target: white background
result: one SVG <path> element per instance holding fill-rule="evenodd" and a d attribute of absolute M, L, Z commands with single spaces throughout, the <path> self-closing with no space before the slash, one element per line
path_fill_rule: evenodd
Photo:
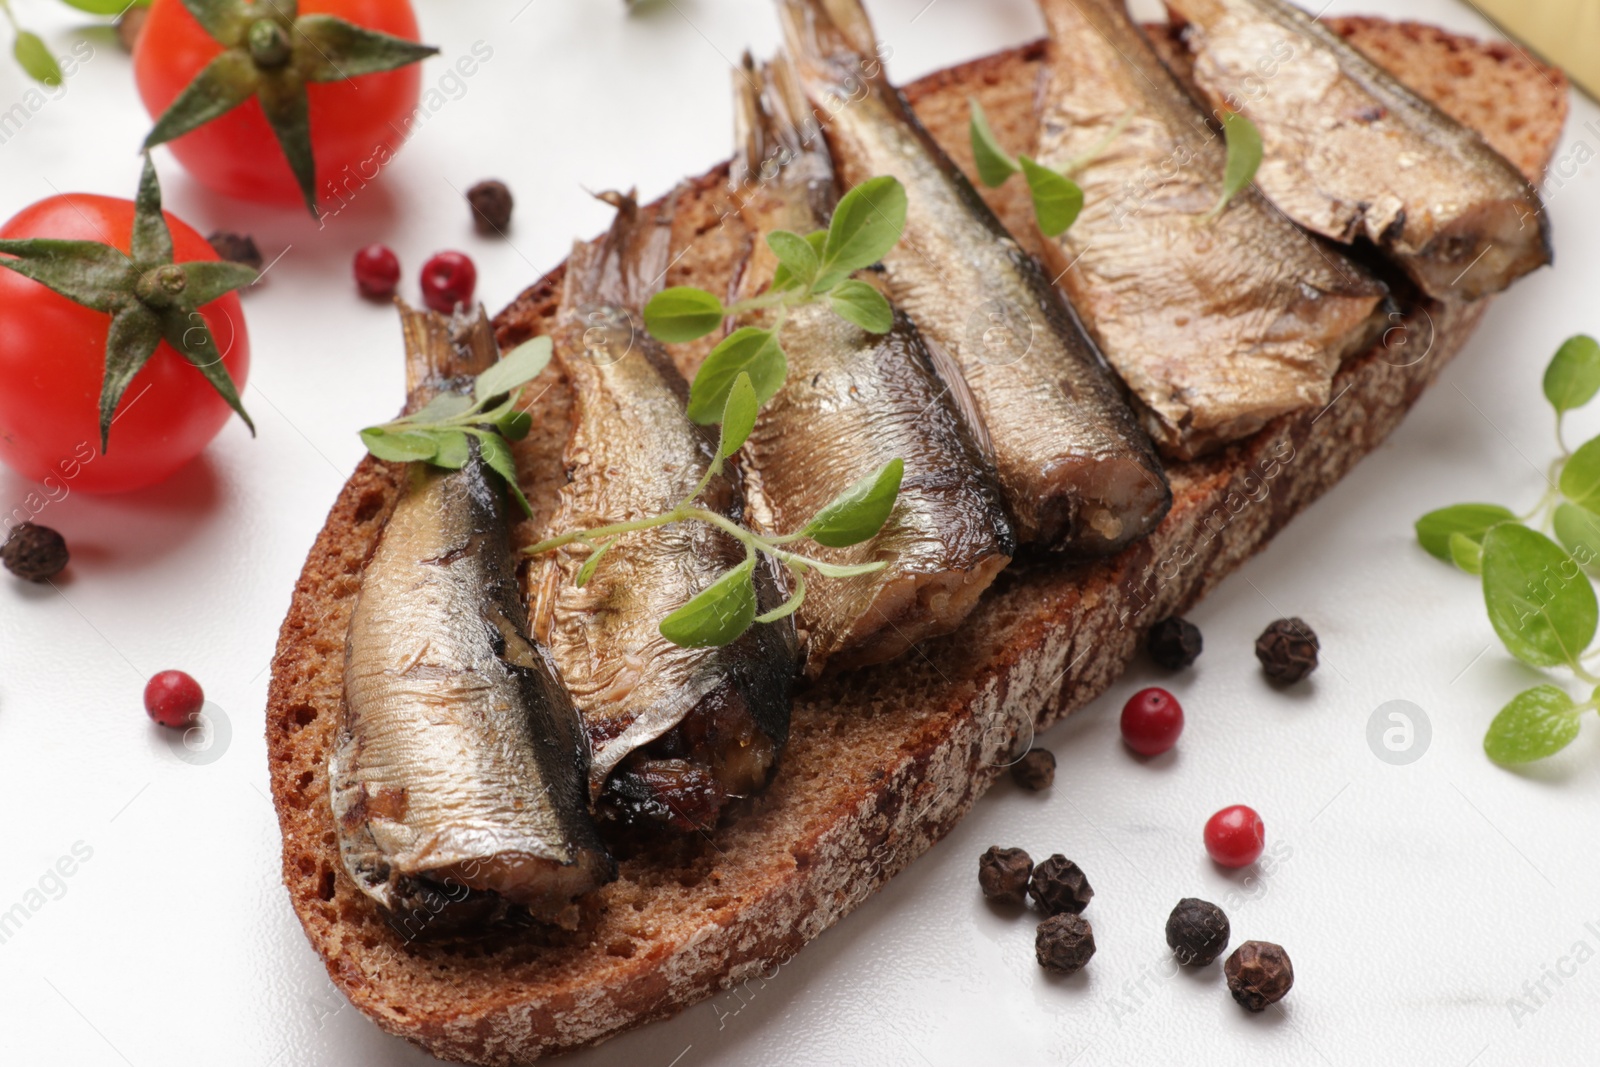
<path fill-rule="evenodd" d="M 1003 781 L 943 843 L 774 976 L 566 1061 L 575 1064 L 1364 1063 L 1576 1063 L 1592 1057 L 1600 995 L 1599 722 L 1558 758 L 1519 774 L 1493 767 L 1479 741 L 1497 707 L 1536 678 L 1495 643 L 1474 582 L 1417 549 L 1409 525 L 1422 510 L 1468 498 L 1531 507 L 1553 442 L 1538 379 L 1547 356 L 1569 332 L 1600 331 L 1597 166 L 1589 163 L 1551 201 L 1558 261 L 1497 301 L 1481 331 L 1394 437 L 1194 612 L 1207 648 L 1195 670 L 1165 681 L 1187 707 L 1189 726 L 1176 752 L 1145 763 L 1120 745 L 1115 713 L 1135 688 L 1159 680 L 1147 664 L 1042 740 L 1061 760 L 1055 789 L 1031 796 Z M 0 951 L 0 1062 L 35 1065 L 415 1065 L 434 1061 L 379 1031 L 337 995 L 302 935 L 279 880 L 279 838 L 267 787 L 262 717 L 269 657 L 303 557 L 360 449 L 354 430 L 392 415 L 402 399 L 396 316 L 356 298 L 348 273 L 353 251 L 380 238 L 400 253 L 413 299 L 415 270 L 431 251 L 460 247 L 478 260 L 486 304 L 498 309 L 608 217 L 583 191 L 636 184 L 647 198 L 726 155 L 731 139 L 726 69 L 746 45 L 769 50 L 777 33 L 770 5 L 748 0 L 670 0 L 632 19 L 608 0 L 434 0 L 420 4 L 425 37 L 445 50 L 424 68 L 427 86 L 479 39 L 495 54 L 355 203 L 320 230 L 302 214 L 230 203 L 199 188 L 164 154 L 158 159 L 170 208 L 198 227 L 252 231 L 275 266 L 245 300 L 256 358 L 245 399 L 261 431 L 256 441 L 234 420 L 202 458 L 160 488 L 117 498 L 72 494 L 39 516 L 69 538 L 74 564 L 58 591 L 0 577 L 0 912 L 20 901 L 76 842 L 93 855 Z M 96 56 L 0 152 L 0 217 L 61 189 L 131 195 L 146 118 L 130 86 L 129 61 L 105 34 L 93 34 Z M 1033 962 L 1033 922 L 985 907 L 975 886 L 975 858 L 994 842 L 1074 857 L 1092 878 L 1098 955 L 1080 976 L 1052 981 Z M 1229 999 L 1218 968 L 1170 977 L 1162 929 L 1169 908 L 1187 894 L 1224 903 L 1236 937 L 1280 941 L 1296 961 L 1297 985 L 1280 1010 L 1248 1016 Z M 900 80 L 1037 35 L 1043 27 L 1029 0 L 875 0 L 872 9 Z M 168 666 L 193 672 L 231 726 L 231 739 L 208 766 L 178 761 L 140 708 L 144 679 Z M 1265 685 L 1249 648 L 1257 631 L 1278 614 L 1301 614 L 1321 633 L 1324 663 L 1311 682 L 1283 695 Z M 1265 817 L 1274 864 L 1231 874 L 1212 866 L 1200 845 L 1204 818 L 1229 802 L 1250 802 Z M 1394 698 L 1419 704 L 1432 724 L 1431 748 L 1409 767 L 1382 763 L 1365 741 L 1369 714 Z M 476 238 L 457 190 L 487 175 L 510 181 L 520 203 L 510 242 Z M 18 14 L 62 53 L 85 31 L 48 0 L 14 0 Z M 1495 32 L 1468 8 L 1446 0 L 1412 0 L 1389 11 L 1485 36 Z M 1563 150 L 1600 146 L 1599 108 L 1578 97 Z M 0 111 L 28 90 L 21 72 L 0 61 Z M 0 471 L 0 501 L 8 512 L 32 487 Z M 1600 428 L 1590 416 L 1573 420 L 1572 441 Z"/>

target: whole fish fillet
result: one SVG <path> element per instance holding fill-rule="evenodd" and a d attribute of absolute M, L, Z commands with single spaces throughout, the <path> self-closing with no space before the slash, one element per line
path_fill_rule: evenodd
<path fill-rule="evenodd" d="M 925 638 L 948 633 L 962 621 L 1016 549 L 995 473 L 952 388 L 941 379 L 917 329 L 900 313 L 888 334 L 870 334 L 817 301 L 791 311 L 780 338 L 788 363 L 788 380 L 763 410 L 745 447 L 748 508 L 755 525 L 775 535 L 797 530 L 848 486 L 898 457 L 906 464 L 900 494 L 890 517 L 875 538 L 843 549 L 806 545 L 806 554 L 840 565 L 886 561 L 880 571 L 847 578 L 820 578 L 809 584 L 796 623 L 805 640 L 805 674 L 816 677 L 826 664 L 851 667 L 887 661 Z M 825 228 L 837 197 L 831 159 L 820 135 L 804 136 L 799 120 L 811 111 L 783 64 L 754 69 L 747 54 L 745 68 L 735 71 L 736 150 L 731 180 L 741 191 L 741 214 L 755 233 L 733 295 L 736 300 L 767 291 L 778 263 L 761 235 L 782 228 L 802 235 Z"/>
<path fill-rule="evenodd" d="M 590 789 L 601 817 L 628 826 L 694 831 L 712 826 L 726 801 L 764 787 L 787 735 L 798 650 L 793 618 L 753 626 L 730 645 L 707 648 L 680 648 L 659 633 L 660 621 L 746 558 L 745 550 L 732 536 L 703 522 L 684 522 L 625 535 L 615 542 L 584 587 L 574 580 L 591 551 L 579 542 L 551 552 L 534 578 L 534 633 L 547 642 L 582 719 L 592 754 Z M 577 244 L 567 264 L 565 286 L 553 338 L 555 356 L 575 390 L 573 429 L 564 454 L 569 475 L 547 535 L 655 516 L 673 507 L 695 487 L 713 459 L 717 429 L 695 426 L 685 414 L 687 386 L 664 351 L 643 329 L 639 309 L 660 288 L 669 263 L 671 206 L 646 216 L 630 197 L 616 197 L 617 216 L 611 231 L 594 244 Z M 738 522 L 745 512 L 737 471 L 724 471 L 699 498 L 703 505 Z M 764 561 L 755 568 L 760 613 L 776 608 L 786 596 L 775 570 Z"/>
<path fill-rule="evenodd" d="M 506 492 L 478 455 L 475 443 L 468 463 L 454 471 L 416 464 L 366 569 L 350 621 L 345 652 L 346 717 L 328 764 L 331 800 L 344 866 L 360 888 L 380 903 L 408 936 L 445 932 L 528 916 L 569 926 L 577 916 L 573 899 L 616 875 L 587 809 L 587 753 L 574 709 L 541 649 L 531 643 L 509 548 Z M 497 358 L 493 332 L 482 312 L 455 321 L 403 308 L 411 411 L 439 392 L 471 392 L 471 377 Z"/>
<path fill-rule="evenodd" d="M 1147 427 L 1164 454 L 1186 460 L 1258 431 L 1273 416 L 1329 402 L 1332 378 L 1345 355 L 1364 350 L 1386 321 L 1386 287 L 1339 250 L 1305 234 L 1248 187 L 1234 196 L 1219 215 L 1207 217 L 1222 192 L 1226 149 L 1193 101 L 1167 71 L 1119 0 L 1040 0 L 1052 38 L 1049 80 L 1042 93 L 1038 162 L 1071 173 L 1085 194 L 1081 215 L 1061 237 L 1043 239 L 1047 257 L 1092 337 L 1140 403 Z"/>
<path fill-rule="evenodd" d="M 1366 238 L 1396 260 L 1427 295 L 1472 300 L 1500 291 L 1518 277 L 1551 261 L 1548 219 L 1537 191 L 1517 169 L 1472 132 L 1414 93 L 1309 14 L 1282 0 L 1168 0 L 1168 10 L 1186 25 L 1183 39 L 1193 55 L 1193 82 L 1212 107 L 1241 111 L 1257 125 L 1263 143 L 1263 158 L 1255 180 L 1262 192 L 1299 225 L 1340 242 Z"/>
<path fill-rule="evenodd" d="M 904 237 L 883 263 L 889 291 L 929 341 L 948 353 L 965 378 L 992 444 L 992 455 L 1019 540 L 1091 555 L 1113 551 L 1152 531 L 1171 505 L 1170 489 L 1150 441 L 1064 299 L 1036 261 L 1023 251 L 886 80 L 870 23 L 858 0 L 779 0 L 787 50 L 847 185 L 884 173 L 902 181 L 910 201 Z"/>

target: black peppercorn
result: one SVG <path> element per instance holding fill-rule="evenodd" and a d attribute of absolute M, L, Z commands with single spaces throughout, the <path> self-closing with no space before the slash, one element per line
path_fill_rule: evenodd
<path fill-rule="evenodd" d="M 19 577 L 36 582 L 44 582 L 56 576 L 69 562 L 69 553 L 63 537 L 53 529 L 28 522 L 23 522 L 14 527 L 0 551 L 0 557 L 6 568 Z"/>
<path fill-rule="evenodd" d="M 1149 631 L 1146 641 L 1147 651 L 1158 666 L 1170 671 L 1181 670 L 1191 665 L 1202 651 L 1202 636 L 1199 629 L 1182 617 L 1173 616 L 1158 622 Z"/>
<path fill-rule="evenodd" d="M 1037 905 L 1049 915 L 1064 913 L 1082 913 L 1095 893 L 1078 865 L 1058 853 L 1034 867 L 1028 891 Z"/>
<path fill-rule="evenodd" d="M 1256 654 L 1266 674 L 1274 680 L 1286 684 L 1298 683 L 1317 667 L 1320 644 L 1316 635 L 1301 619 L 1294 617 L 1277 620 L 1269 625 L 1256 641 Z"/>
<path fill-rule="evenodd" d="M 1048 917 L 1038 926 L 1036 934 L 1036 958 L 1041 966 L 1053 972 L 1071 974 L 1081 969 L 1095 953 L 1092 926 L 1077 914 L 1065 913 Z"/>
<path fill-rule="evenodd" d="M 1226 914 L 1215 904 L 1195 898 L 1183 898 L 1173 910 L 1166 924 L 1166 941 L 1181 965 L 1208 966 L 1226 949 L 1230 936 L 1230 926 Z"/>
<path fill-rule="evenodd" d="M 1237 1002 L 1249 1011 L 1258 1012 L 1281 999 L 1288 993 L 1293 983 L 1293 967 L 1283 948 L 1275 944 L 1251 940 L 1244 942 L 1229 956 L 1224 965 L 1224 971 L 1230 991 Z"/>
<path fill-rule="evenodd" d="M 241 264 L 258 271 L 262 268 L 264 260 L 256 244 L 251 236 L 225 231 L 216 231 L 206 239 L 220 259 Z"/>
<path fill-rule="evenodd" d="M 514 202 L 508 187 L 498 180 L 484 180 L 472 186 L 466 194 L 473 212 L 475 226 L 480 233 L 490 236 L 503 234 L 510 224 Z"/>
<path fill-rule="evenodd" d="M 1027 852 L 1021 849 L 992 846 L 979 859 L 979 883 L 985 897 L 992 901 L 1018 905 L 1025 904 L 1033 862 Z"/>
<path fill-rule="evenodd" d="M 1041 791 L 1050 787 L 1053 783 L 1056 765 L 1055 757 L 1051 751 L 1041 748 L 1031 748 L 1011 766 L 1011 775 L 1017 784 L 1032 791 Z"/>

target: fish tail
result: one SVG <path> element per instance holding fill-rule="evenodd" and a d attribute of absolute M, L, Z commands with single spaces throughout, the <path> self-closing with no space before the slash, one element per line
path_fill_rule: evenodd
<path fill-rule="evenodd" d="M 434 394 L 459 388 L 463 381 L 479 374 L 498 359 L 499 351 L 493 328 L 481 304 L 470 310 L 463 309 L 449 316 L 412 307 L 398 299 L 396 304 L 400 314 L 406 354 L 406 383 L 409 411 L 419 410 Z"/>
<path fill-rule="evenodd" d="M 787 172 L 819 185 L 831 183 L 833 176 L 832 158 L 821 132 L 821 126 L 788 59 L 781 55 L 758 65 L 747 50 L 740 67 L 732 73 L 735 102 L 735 153 L 729 177 L 736 188 L 768 181 Z"/>
<path fill-rule="evenodd" d="M 780 18 L 787 52 L 804 73 L 827 76 L 842 104 L 858 96 L 864 88 L 876 92 L 892 92 L 871 22 L 860 0 L 779 0 Z"/>
<path fill-rule="evenodd" d="M 671 260 L 672 223 L 679 194 L 677 188 L 657 205 L 640 207 L 634 193 L 605 192 L 596 196 L 617 209 L 610 231 L 593 242 L 576 242 L 566 267 L 563 305 L 571 310 L 600 304 L 638 311 L 662 288 Z"/>

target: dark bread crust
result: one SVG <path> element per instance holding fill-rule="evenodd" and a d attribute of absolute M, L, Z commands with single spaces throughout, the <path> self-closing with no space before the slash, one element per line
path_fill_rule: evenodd
<path fill-rule="evenodd" d="M 1175 505 L 1156 535 L 1109 560 L 1081 566 L 1020 562 L 1004 573 L 957 636 L 928 643 L 888 666 L 822 680 L 796 703 L 791 740 L 772 788 L 731 815 L 714 834 L 623 860 L 620 879 L 597 894 L 580 933 L 557 941 L 537 934 L 476 947 L 408 942 L 391 929 L 340 868 L 328 805 L 325 759 L 342 712 L 343 643 L 350 605 L 399 486 L 400 469 L 366 458 L 345 486 L 308 558 L 280 634 L 268 698 L 267 733 L 273 794 L 283 832 L 283 878 L 305 931 L 340 989 L 380 1026 L 450 1060 L 518 1065 L 670 1014 L 788 958 L 943 836 L 993 781 L 1014 744 L 1098 695 L 1123 671 L 1148 624 L 1194 603 L 1384 438 L 1482 317 L 1482 304 L 1407 317 L 1405 347 L 1369 352 L 1342 368 L 1329 409 L 1280 418 L 1256 436 L 1203 461 L 1171 466 Z M 1553 152 L 1566 108 L 1564 80 L 1507 46 L 1478 44 L 1428 27 L 1346 18 L 1331 23 L 1537 178 Z M 1008 148 L 1027 150 L 1033 135 L 1032 99 L 1045 49 L 1036 43 L 936 73 L 906 90 L 930 128 L 966 166 L 966 96 L 977 94 Z M 674 246 L 693 246 L 668 281 L 719 290 L 749 235 L 726 214 L 723 167 L 690 183 L 675 225 Z M 568 393 L 552 375 L 532 409 L 539 429 L 518 447 L 524 487 L 537 508 L 548 508 L 558 484 Z M 523 293 L 496 321 L 503 346 L 544 331 L 559 294 L 560 268 Z M 1017 234 L 1029 233 L 1020 182 L 990 198 Z M 544 514 L 517 531 L 530 540 Z"/>

